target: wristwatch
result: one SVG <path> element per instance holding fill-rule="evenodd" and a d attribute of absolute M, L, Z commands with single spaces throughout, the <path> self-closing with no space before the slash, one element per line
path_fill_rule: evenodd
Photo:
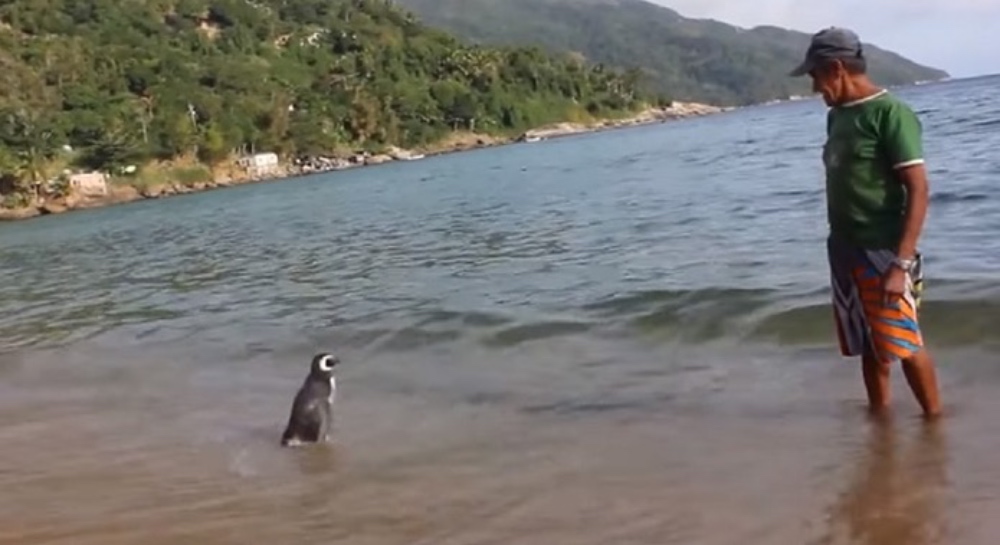
<path fill-rule="evenodd" d="M 916 259 L 902 259 L 897 257 L 893 259 L 893 264 L 901 269 L 906 272 L 911 272 L 914 267 L 916 263 Z"/>

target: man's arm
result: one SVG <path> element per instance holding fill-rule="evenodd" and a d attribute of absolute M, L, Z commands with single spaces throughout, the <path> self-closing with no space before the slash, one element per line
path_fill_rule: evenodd
<path fill-rule="evenodd" d="M 913 259 L 916 253 L 917 245 L 923 226 L 928 208 L 929 194 L 927 175 L 925 165 L 921 163 L 910 166 L 901 167 L 896 169 L 897 175 L 901 183 L 907 188 L 907 198 L 903 229 L 896 253 L 900 259 Z"/>
<path fill-rule="evenodd" d="M 907 194 L 906 206 L 902 233 L 896 249 L 897 257 L 905 260 L 914 259 L 918 242 L 927 212 L 929 195 L 927 174 L 923 153 L 922 128 L 919 118 L 908 106 L 898 104 L 883 116 L 882 135 L 883 143 L 893 170 L 899 182 L 905 186 Z"/>

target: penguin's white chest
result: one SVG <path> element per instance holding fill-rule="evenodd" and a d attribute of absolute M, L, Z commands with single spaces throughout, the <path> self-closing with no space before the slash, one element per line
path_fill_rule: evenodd
<path fill-rule="evenodd" d="M 331 377 L 329 382 L 330 386 L 330 393 L 328 399 L 329 403 L 332 405 L 336 396 L 337 385 L 336 384 L 336 377 Z"/>

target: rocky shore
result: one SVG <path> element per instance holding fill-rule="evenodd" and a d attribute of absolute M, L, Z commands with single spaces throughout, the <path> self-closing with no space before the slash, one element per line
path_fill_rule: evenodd
<path fill-rule="evenodd" d="M 696 103 L 674 102 L 671 106 L 663 108 L 650 108 L 636 115 L 621 119 L 603 120 L 591 123 L 563 123 L 542 127 L 528 131 L 518 138 L 518 141 L 535 141 L 551 138 L 604 130 L 636 126 L 719 113 L 731 109 Z"/>
<path fill-rule="evenodd" d="M 119 182 L 108 182 L 107 192 L 99 196 L 72 195 L 64 198 L 44 200 L 33 205 L 17 208 L 0 208 L 0 221 L 28 219 L 39 216 L 124 203 L 145 199 L 154 199 L 321 172 L 337 171 L 398 161 L 419 160 L 430 156 L 521 142 L 533 142 L 546 139 L 661 122 L 718 113 L 727 109 L 703 104 L 675 102 L 667 108 L 650 108 L 634 116 L 620 119 L 595 121 L 590 123 L 559 123 L 530 130 L 513 139 L 473 133 L 454 133 L 442 141 L 422 149 L 406 150 L 392 147 L 380 154 L 360 153 L 345 157 L 336 156 L 322 157 L 301 157 L 276 167 L 265 175 L 253 175 L 232 164 L 215 170 L 211 181 L 185 184 L 178 182 L 138 186 Z"/>

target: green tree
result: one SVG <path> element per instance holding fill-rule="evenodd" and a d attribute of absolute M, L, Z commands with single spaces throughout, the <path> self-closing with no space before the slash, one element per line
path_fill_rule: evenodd
<path fill-rule="evenodd" d="M 577 59 L 548 55 L 537 48 L 475 46 L 421 24 L 410 14 L 385 0 L 89 0 L 10 0 L 0 4 L 0 111 L 9 113 L 0 120 L 0 145 L 18 166 L 8 168 L 24 186 L 46 178 L 46 168 L 64 142 L 73 148 L 78 166 L 111 171 L 152 158 L 167 159 L 195 156 L 208 163 L 224 160 L 230 150 L 278 152 L 283 155 L 328 153 L 346 147 L 423 146 L 456 130 L 511 133 L 578 114 L 590 103 L 609 115 L 625 113 L 657 99 L 642 92 L 634 74 L 595 68 Z"/>
<path fill-rule="evenodd" d="M 198 155 L 200 160 L 209 165 L 215 165 L 222 161 L 229 153 L 229 149 L 222 131 L 216 124 L 211 124 L 206 127 L 201 136 L 201 142 L 198 148 Z"/>
<path fill-rule="evenodd" d="M 18 190 L 29 192 L 36 198 L 47 179 L 47 164 L 56 155 L 58 147 L 51 120 L 36 112 L 23 109 L 6 111 L 1 114 L 0 127 L 0 142 L 11 151 L 7 152 L 9 164 L 18 180 Z"/>

